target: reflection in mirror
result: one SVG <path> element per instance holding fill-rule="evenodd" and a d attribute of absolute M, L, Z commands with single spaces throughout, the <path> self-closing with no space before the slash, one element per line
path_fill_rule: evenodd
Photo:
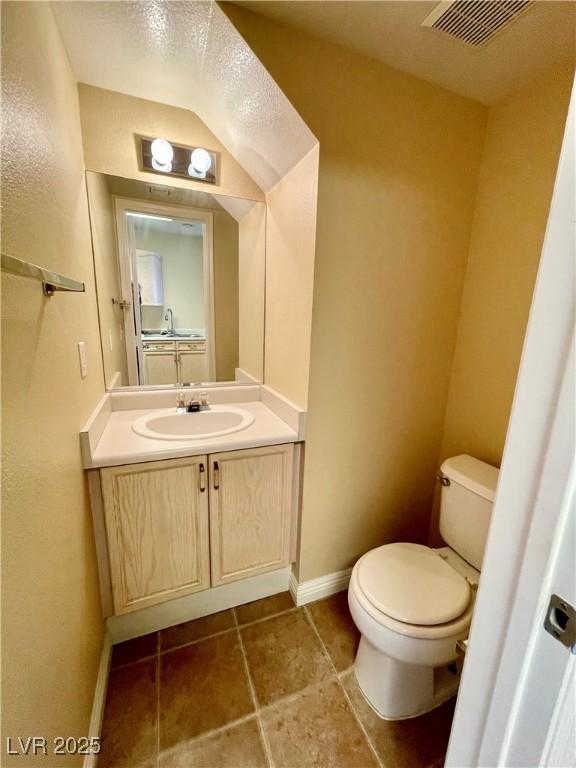
<path fill-rule="evenodd" d="M 103 361 L 107 387 L 136 386 L 170 386 L 218 382 L 252 383 L 263 379 L 265 246 L 265 203 L 87 172 L 87 180 Z"/>

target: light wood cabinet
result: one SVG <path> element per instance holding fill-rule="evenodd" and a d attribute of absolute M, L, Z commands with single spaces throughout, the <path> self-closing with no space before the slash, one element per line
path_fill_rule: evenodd
<path fill-rule="evenodd" d="M 105 549 L 105 575 L 104 593 L 107 613 L 124 614 L 172 599 L 286 566 L 295 557 L 295 505 L 297 476 L 294 444 L 258 448 L 100 469 L 99 493 L 93 494 L 93 509 L 103 522 L 101 543 Z"/>
<path fill-rule="evenodd" d="M 206 381 L 208 377 L 207 364 L 207 357 L 205 352 L 190 351 L 184 350 L 178 352 L 179 377 L 179 381 L 188 383 L 201 382 Z"/>
<path fill-rule="evenodd" d="M 208 377 L 208 360 L 206 350 L 206 341 L 148 342 L 143 343 L 144 371 L 144 378 L 143 383 L 151 385 L 189 383 L 206 381 Z"/>
<path fill-rule="evenodd" d="M 210 524 L 212 585 L 216 586 L 288 565 L 290 558 L 290 544 L 294 447 L 290 444 L 209 455 L 210 477 Z"/>
<path fill-rule="evenodd" d="M 111 583 L 115 614 L 121 614 L 210 587 L 207 476 L 207 456 L 184 458 L 101 469 L 102 493 L 106 526 Z"/>
<path fill-rule="evenodd" d="M 175 350 L 171 351 L 164 351 L 144 352 L 144 383 L 149 385 L 174 384 L 178 383 L 178 377 L 177 356 Z"/>

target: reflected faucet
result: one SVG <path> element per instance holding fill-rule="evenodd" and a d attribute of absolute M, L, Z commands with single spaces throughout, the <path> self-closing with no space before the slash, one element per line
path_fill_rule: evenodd
<path fill-rule="evenodd" d="M 164 319 L 166 321 L 170 320 L 169 321 L 169 332 L 174 335 L 174 331 L 173 314 L 172 309 L 168 307 L 166 310 L 166 313 Z"/>

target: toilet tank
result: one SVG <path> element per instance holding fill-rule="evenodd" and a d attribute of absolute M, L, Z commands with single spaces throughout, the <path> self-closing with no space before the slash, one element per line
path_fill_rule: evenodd
<path fill-rule="evenodd" d="M 468 455 L 461 455 L 445 460 L 441 467 L 442 480 L 440 514 L 440 534 L 446 543 L 477 570 L 481 568 L 495 495 L 499 471 L 498 469 Z"/>

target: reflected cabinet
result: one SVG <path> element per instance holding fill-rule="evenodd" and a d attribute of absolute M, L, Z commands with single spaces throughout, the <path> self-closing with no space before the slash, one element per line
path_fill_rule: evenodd
<path fill-rule="evenodd" d="M 205 341 L 192 342 L 188 341 L 167 341 L 165 342 L 147 342 L 143 344 L 143 383 L 149 385 L 173 385 L 187 383 L 207 382 L 209 376 Z"/>

